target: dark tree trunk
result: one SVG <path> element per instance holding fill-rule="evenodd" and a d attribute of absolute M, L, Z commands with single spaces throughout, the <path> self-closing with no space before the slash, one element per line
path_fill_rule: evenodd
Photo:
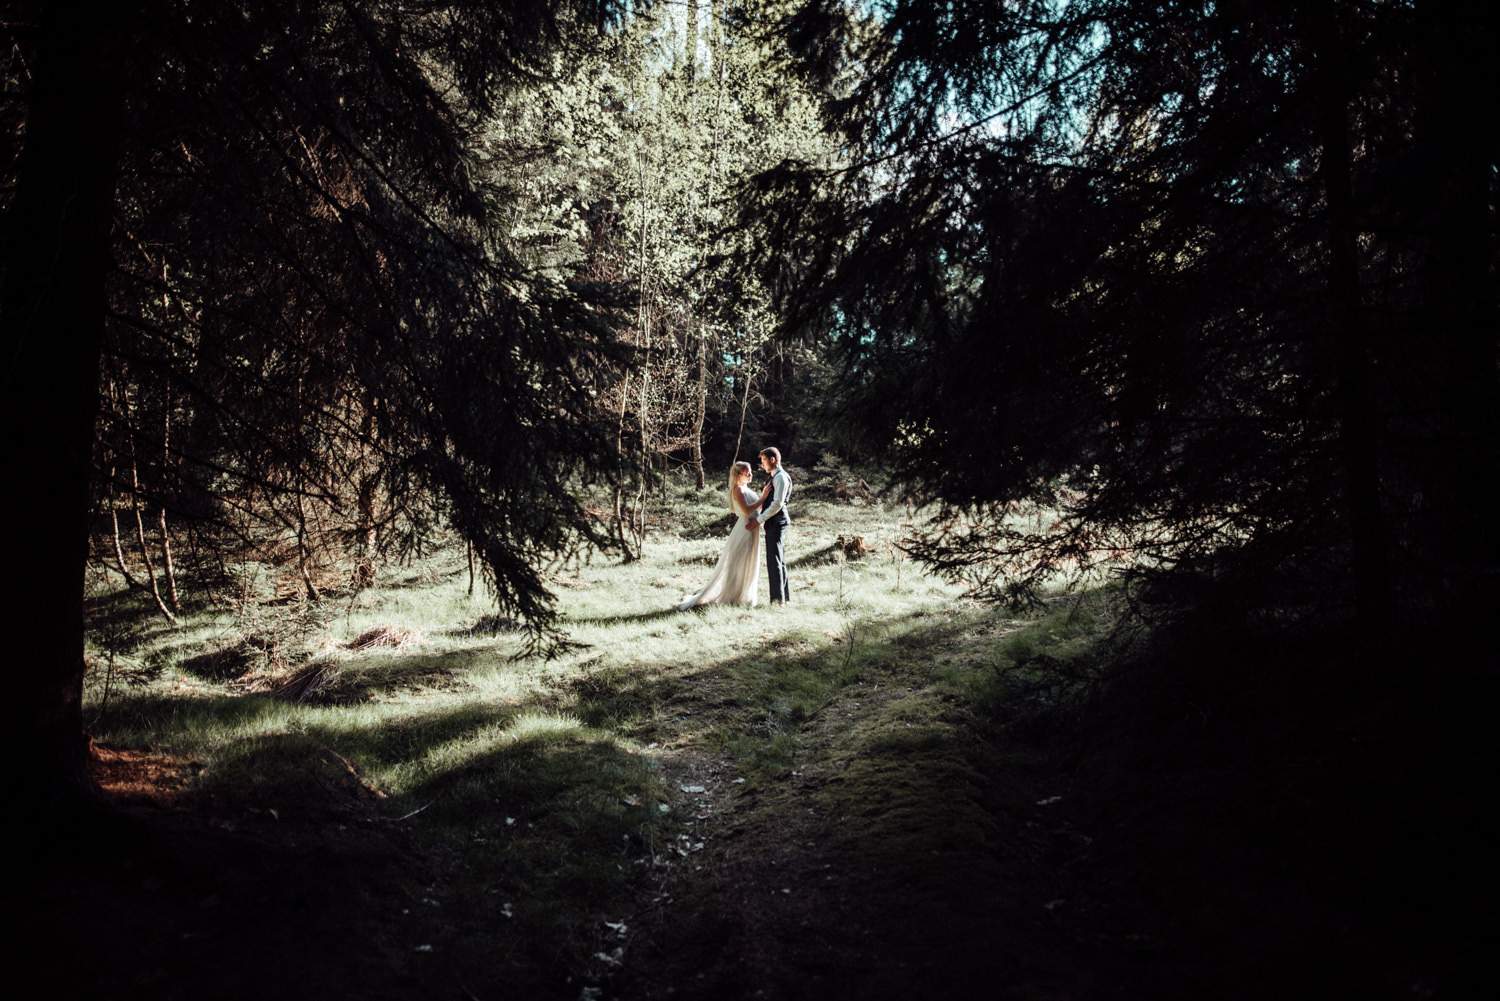
<path fill-rule="evenodd" d="M 1362 640 L 1371 649 L 1380 649 L 1380 636 L 1388 626 L 1389 596 L 1385 535 L 1382 524 L 1377 440 L 1379 430 L 1371 386 L 1368 328 L 1363 317 L 1360 267 L 1355 234 L 1349 104 L 1341 58 L 1346 58 L 1334 9 L 1329 9 L 1318 22 L 1318 44 L 1324 66 L 1324 90 L 1321 98 L 1322 178 L 1327 213 L 1326 250 L 1328 257 L 1328 314 L 1335 364 L 1345 507 L 1351 531 L 1353 575 L 1357 618 Z"/>
<path fill-rule="evenodd" d="M 1500 528 L 1495 519 L 1494 471 L 1500 463 L 1500 378 L 1497 374 L 1497 328 L 1493 233 L 1493 131 L 1473 120 L 1474 97 L 1492 88 L 1491 53 L 1498 37 L 1493 5 L 1468 6 L 1449 0 L 1427 0 L 1418 6 L 1422 55 L 1418 69 L 1420 107 L 1416 123 L 1421 151 L 1436 173 L 1423 190 L 1425 268 L 1423 326 L 1412 335 L 1433 341 L 1440 354 L 1442 396 L 1427 511 L 1450 598 L 1456 599 L 1458 621 L 1467 624 L 1489 616 L 1500 599 Z"/>
<path fill-rule="evenodd" d="M 299 482 L 296 498 L 296 522 L 295 529 L 297 545 L 299 573 L 307 599 L 315 604 L 321 601 L 320 595 L 310 574 L 311 555 L 307 541 L 307 526 L 303 492 L 304 488 Z"/>
<path fill-rule="evenodd" d="M 360 557 L 371 562 L 371 568 L 378 548 L 378 538 L 376 522 L 376 500 L 381 476 L 376 409 L 378 402 L 372 392 L 364 395 L 359 445 L 361 453 L 359 468 L 358 501 Z"/>
<path fill-rule="evenodd" d="M 7 630 L 8 735 L 15 743 L 13 800 L 22 813 L 37 805 L 54 808 L 92 798 L 81 715 L 84 566 L 87 554 L 88 492 L 106 304 L 105 283 L 121 96 L 117 14 L 55 2 L 43 5 L 15 199 L 6 221 L 4 288 L 0 292 L 0 426 L 7 428 L 9 486 L 0 493 L 0 521 L 10 531 L 28 585 L 6 603 L 13 627 Z"/>

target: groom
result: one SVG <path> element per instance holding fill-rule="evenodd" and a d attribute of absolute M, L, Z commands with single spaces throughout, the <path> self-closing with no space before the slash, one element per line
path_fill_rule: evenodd
<path fill-rule="evenodd" d="M 774 447 L 767 447 L 760 452 L 761 467 L 772 476 L 762 496 L 760 513 L 747 522 L 746 529 L 752 531 L 764 524 L 770 602 L 783 603 L 789 600 L 789 595 L 784 550 L 784 534 L 790 523 L 787 506 L 791 490 L 791 479 L 781 464 L 780 451 Z"/>

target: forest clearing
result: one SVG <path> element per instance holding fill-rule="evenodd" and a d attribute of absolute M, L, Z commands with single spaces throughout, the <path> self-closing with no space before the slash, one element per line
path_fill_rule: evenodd
<path fill-rule="evenodd" d="M 88 699 L 99 781 L 125 817 L 76 833 L 76 852 L 40 894 L 29 932 L 47 955 L 69 954 L 66 997 L 856 998 L 1317 996 L 1415 997 L 1464 973 L 1463 928 L 1443 902 L 1465 896 L 1429 842 L 1452 804 L 1419 782 L 1424 756 L 1396 732 L 1393 705 L 1321 717 L 1315 678 L 1262 664 L 1266 684 L 1302 686 L 1305 703 L 1267 712 L 1265 695 L 1210 685 L 1154 705 L 1122 696 L 1106 653 L 1119 595 L 1108 586 L 1051 597 L 1043 610 L 1018 616 L 966 600 L 963 589 L 919 572 L 893 548 L 907 513 L 875 504 L 809 501 L 800 507 L 792 552 L 792 606 L 668 611 L 708 571 L 723 536 L 718 496 L 680 481 L 637 563 L 597 559 L 563 568 L 554 579 L 572 648 L 554 660 L 511 659 L 521 644 L 469 597 L 462 551 L 452 546 L 381 574 L 383 587 L 332 592 L 319 607 L 300 601 L 205 608 L 172 628 L 142 594 L 104 588 L 91 597 Z M 336 666 L 319 688 L 272 694 L 316 663 Z M 866 554 L 850 560 L 837 543 L 860 533 Z M 1375 761 L 1410 774 L 1371 775 Z"/>
<path fill-rule="evenodd" d="M 7 455 L 0 507 L 15 584 L 4 603 L 7 799 L 20 838 L 20 949 L 49 993 L 88 998 L 1011 999 L 1344 997 L 1465 1001 L 1485 994 L 1497 921 L 1492 784 L 1500 655 L 1488 629 L 1500 604 L 1500 213 L 1500 145 L 1472 107 L 1492 83 L 1500 5 L 1444 1 L 969 0 L 0 0 L 0 419 Z M 732 604 L 749 594 L 765 551 L 759 608 Z"/>

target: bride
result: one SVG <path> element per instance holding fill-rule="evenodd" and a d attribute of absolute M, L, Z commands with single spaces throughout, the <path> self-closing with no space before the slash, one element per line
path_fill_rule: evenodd
<path fill-rule="evenodd" d="M 732 466 L 729 479 L 729 498 L 731 511 L 738 516 L 713 573 L 706 585 L 677 606 L 682 611 L 701 605 L 716 603 L 757 604 L 759 573 L 759 530 L 746 531 L 746 522 L 759 506 L 760 498 L 748 488 L 752 473 L 749 462 L 739 461 Z"/>

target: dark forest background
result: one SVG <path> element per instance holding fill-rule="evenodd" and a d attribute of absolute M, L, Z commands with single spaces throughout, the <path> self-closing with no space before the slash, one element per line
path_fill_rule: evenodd
<path fill-rule="evenodd" d="M 1495 300 L 1497 135 L 1491 120 L 1493 10 L 1437 0 L 953 2 L 451 3 L 149 0 L 96 7 L 58 2 L 0 4 L 6 50 L 0 80 L 0 405 L 10 474 L 1 495 L 18 588 L 6 602 L 11 770 L 31 807 L 60 812 L 91 800 L 81 715 L 85 566 L 112 565 L 167 618 L 221 586 L 230 557 L 252 550 L 298 570 L 307 601 L 320 600 L 319 574 L 338 563 L 368 585 L 385 560 L 420 551 L 440 529 L 461 535 L 501 612 L 525 623 L 537 651 L 561 641 L 543 568 L 581 547 L 635 559 L 665 474 L 684 471 L 716 489 L 726 464 L 772 442 L 806 466 L 833 455 L 878 473 L 891 498 L 934 507 L 906 550 L 985 600 L 1026 608 L 1054 582 L 1130 554 L 1127 621 L 1185 673 L 1209 651 L 1318 649 L 1332 701 L 1423 698 L 1425 735 L 1493 693 L 1492 621 L 1500 575 L 1493 489 L 1500 439 Z M 1442 753 L 1492 763 L 1491 741 Z"/>

